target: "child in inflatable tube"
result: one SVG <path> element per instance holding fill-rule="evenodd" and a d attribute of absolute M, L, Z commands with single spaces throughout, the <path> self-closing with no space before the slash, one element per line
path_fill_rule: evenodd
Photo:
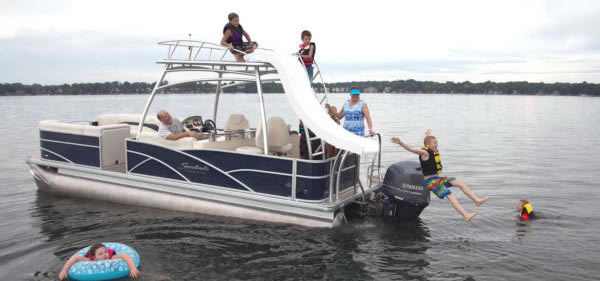
<path fill-rule="evenodd" d="M 130 272 L 130 277 L 136 279 L 140 274 L 139 270 L 136 267 L 133 258 L 127 254 L 117 254 L 113 249 L 108 249 L 102 244 L 93 244 L 85 256 L 72 256 L 65 264 L 60 272 L 58 276 L 59 280 L 63 280 L 67 276 L 69 268 L 74 264 L 78 262 L 89 261 L 94 261 L 116 259 L 121 259 L 125 261 L 129 268 Z"/>
<path fill-rule="evenodd" d="M 441 159 L 437 148 L 438 144 L 436 137 L 431 136 L 431 131 L 427 130 L 424 140 L 424 147 L 420 148 L 412 147 L 406 144 L 396 137 L 391 138 L 391 142 L 398 144 L 408 151 L 412 152 L 419 155 L 419 159 L 422 171 L 425 181 L 425 186 L 437 196 L 441 199 L 448 198 L 450 203 L 464 218 L 468 223 L 478 212 L 469 213 L 465 211 L 450 190 L 450 187 L 455 186 L 460 188 L 462 192 L 466 194 L 478 207 L 489 199 L 487 197 L 479 198 L 471 191 L 463 181 L 450 177 L 440 177 L 442 169 Z"/>

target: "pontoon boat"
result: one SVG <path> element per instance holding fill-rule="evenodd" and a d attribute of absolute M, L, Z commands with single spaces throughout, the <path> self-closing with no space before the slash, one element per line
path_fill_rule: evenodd
<path fill-rule="evenodd" d="M 327 98 L 327 90 L 316 62 L 315 81 L 320 81 L 325 92 L 319 95 L 312 89 L 306 70 L 297 57 L 258 48 L 246 62 L 235 62 L 228 49 L 216 44 L 189 40 L 176 40 L 158 43 L 167 50 L 167 57 L 157 62 L 165 67 L 149 97 L 141 114 L 105 114 L 86 124 L 45 120 L 40 122 L 40 155 L 30 157 L 27 161 L 34 179 L 40 190 L 59 194 L 155 208 L 316 227 L 330 227 L 345 220 L 345 212 L 351 209 L 363 214 L 376 213 L 383 216 L 416 218 L 429 202 L 429 193 L 423 189 L 418 163 L 396 164 L 393 173 L 386 175 L 387 186 L 382 179 L 384 169 L 381 165 L 381 140 L 379 136 L 361 137 L 346 131 L 328 116 L 323 105 Z M 185 83 L 214 82 L 217 88 L 211 120 L 194 115 L 182 121 L 187 130 L 195 130 L 201 135 L 200 139 L 188 137 L 173 142 L 157 136 L 158 121 L 149 111 L 155 96 L 162 90 Z M 262 87 L 263 82 L 281 83 L 292 110 L 315 135 L 307 134 L 308 159 L 301 159 L 299 153 L 299 135 L 289 129 L 294 127 L 278 116 L 269 116 L 265 110 Z M 219 98 L 224 88 L 255 83 L 257 90 L 257 110 L 260 114 L 260 122 L 251 127 L 243 112 L 231 115 L 225 124 L 215 124 L 219 110 Z M 166 77 L 187 72 L 194 79 L 167 83 Z M 327 155 L 326 143 L 338 149 L 334 155 Z"/>

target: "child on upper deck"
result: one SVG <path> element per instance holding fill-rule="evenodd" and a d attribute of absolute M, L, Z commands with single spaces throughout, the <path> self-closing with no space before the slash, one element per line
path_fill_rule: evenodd
<path fill-rule="evenodd" d="M 244 53 L 248 54 L 253 52 L 258 46 L 257 42 L 253 42 L 249 35 L 243 28 L 239 22 L 239 16 L 235 13 L 229 13 L 228 18 L 229 22 L 225 26 L 223 30 L 223 36 L 221 41 L 221 45 L 228 47 L 234 56 L 237 62 L 245 62 Z M 243 37 L 247 38 L 248 42 L 243 42 Z"/>
<path fill-rule="evenodd" d="M 463 181 L 450 177 L 439 177 L 442 170 L 442 165 L 440 155 L 438 149 L 438 140 L 433 136 L 431 136 L 430 130 L 427 130 L 424 140 L 424 147 L 418 148 L 412 147 L 406 144 L 396 137 L 392 137 L 392 142 L 398 144 L 408 151 L 412 152 L 419 155 L 419 159 L 422 171 L 425 181 L 425 186 L 437 196 L 441 199 L 448 198 L 450 203 L 464 218 L 468 223 L 478 212 L 469 213 L 464 210 L 450 190 L 450 187 L 455 186 L 459 187 L 463 193 L 467 195 L 478 207 L 489 199 L 487 197 L 479 198 L 471 191 Z"/>
<path fill-rule="evenodd" d="M 312 84 L 313 78 L 313 66 L 314 57 L 316 53 L 316 46 L 314 42 L 311 42 L 312 35 L 310 31 L 304 30 L 301 35 L 302 44 L 299 45 L 300 50 L 296 53 L 302 60 L 306 68 L 308 75 L 310 83 Z"/>

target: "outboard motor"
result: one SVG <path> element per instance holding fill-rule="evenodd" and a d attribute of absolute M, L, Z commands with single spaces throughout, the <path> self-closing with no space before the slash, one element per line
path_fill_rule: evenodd
<path fill-rule="evenodd" d="M 349 206 L 345 207 L 345 214 L 352 219 L 354 217 L 367 217 L 371 216 L 394 220 L 416 220 L 424 209 L 429 205 L 430 199 L 430 191 L 424 187 L 424 179 L 419 162 L 413 161 L 402 161 L 389 166 L 386 172 L 383 183 L 380 189 L 375 191 L 370 200 L 356 200 Z"/>
<path fill-rule="evenodd" d="M 430 199 L 430 192 L 424 187 L 424 180 L 419 162 L 414 161 L 402 161 L 392 165 L 388 168 L 384 178 L 384 182 L 381 191 L 384 196 L 380 199 L 382 204 L 382 217 L 404 220 L 409 220 L 418 218 L 422 211 L 429 205 Z"/>

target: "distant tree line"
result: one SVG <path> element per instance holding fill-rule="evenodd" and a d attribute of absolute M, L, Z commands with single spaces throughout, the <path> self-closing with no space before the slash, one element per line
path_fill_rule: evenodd
<path fill-rule="evenodd" d="M 521 94 L 532 95 L 577 95 L 600 96 L 600 84 L 589 83 L 585 82 L 579 83 L 555 83 L 505 82 L 500 83 L 488 81 L 483 83 L 459 82 L 447 82 L 443 83 L 428 81 L 418 81 L 411 79 L 407 80 L 383 81 L 371 81 L 326 83 L 328 92 L 337 93 L 347 93 L 351 87 L 356 86 L 368 93 L 437 93 L 450 94 L 454 93 L 469 94 L 490 94 L 517 95 Z M 137 82 L 116 82 L 92 83 L 80 83 L 56 85 L 50 85 L 11 83 L 0 84 L 0 96 L 19 95 L 91 95 L 114 94 L 147 94 L 151 92 L 155 83 Z M 200 82 L 177 85 L 167 88 L 168 93 L 215 93 L 217 84 Z M 225 82 L 223 91 L 231 93 L 256 93 L 256 83 L 231 86 Z M 283 93 L 282 84 L 275 83 L 262 83 L 264 93 Z M 322 84 L 314 83 L 313 86 L 317 92 L 324 92 Z"/>
<path fill-rule="evenodd" d="M 481 83 L 472 83 L 468 81 L 462 82 L 452 82 L 450 81 L 443 83 L 428 81 L 418 81 L 411 79 L 407 80 L 381 81 L 342 82 L 338 83 L 331 83 L 325 84 L 330 92 L 349 92 L 350 87 L 357 86 L 364 92 L 391 93 L 435 93 L 450 94 L 454 93 L 469 94 L 496 94 L 509 95 L 514 94 L 537 95 L 577 95 L 600 96 L 600 84 L 596 84 L 584 82 L 580 83 L 532 83 L 524 81 L 522 82 L 504 82 L 500 83 L 488 81 Z M 315 85 L 321 92 L 323 87 L 320 85 Z"/>

